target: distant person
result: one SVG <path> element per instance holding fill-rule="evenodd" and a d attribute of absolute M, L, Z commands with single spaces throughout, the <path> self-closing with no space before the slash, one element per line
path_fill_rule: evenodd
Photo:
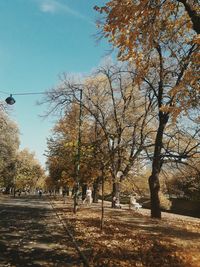
<path fill-rule="evenodd" d="M 67 193 L 65 189 L 62 190 L 62 194 L 64 202 L 65 204 L 66 202 L 66 193 Z"/>
<path fill-rule="evenodd" d="M 136 200 L 135 196 L 131 195 L 130 197 L 129 204 L 129 209 L 133 208 L 137 210 L 141 208 L 142 207 Z"/>
<path fill-rule="evenodd" d="M 43 196 L 42 195 L 42 190 L 39 190 L 39 197 Z"/>
<path fill-rule="evenodd" d="M 118 199 L 115 195 L 113 198 L 113 207 L 116 208 L 120 208 L 121 210 L 121 206 L 120 204 L 119 197 Z"/>
<path fill-rule="evenodd" d="M 89 187 L 86 191 L 86 197 L 83 202 L 85 205 L 85 202 L 88 206 L 88 204 L 91 205 L 92 201 L 92 191 Z"/>

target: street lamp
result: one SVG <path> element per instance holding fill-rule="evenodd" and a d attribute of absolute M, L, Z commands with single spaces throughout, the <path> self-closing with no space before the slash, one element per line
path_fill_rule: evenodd
<path fill-rule="evenodd" d="M 82 115 L 82 99 L 83 91 L 82 89 L 78 89 L 79 93 L 80 93 L 79 100 L 79 116 L 78 133 L 77 151 L 76 154 L 75 177 L 75 184 L 74 201 L 74 208 L 73 212 L 76 213 L 77 208 L 78 204 L 78 196 L 79 188 L 80 164 L 81 145 L 81 133 Z"/>
<path fill-rule="evenodd" d="M 10 96 L 5 99 L 6 103 L 10 105 L 16 104 L 15 103 L 16 101 L 15 100 L 12 96 L 12 93 Z"/>
<path fill-rule="evenodd" d="M 26 92 L 24 93 L 18 93 L 10 94 L 10 96 L 5 99 L 5 102 L 9 105 L 11 105 L 15 104 L 16 101 L 15 100 L 13 97 L 13 95 L 24 95 L 22 96 L 29 95 L 37 95 L 46 94 L 46 92 Z M 0 93 L 7 94 L 6 92 L 0 91 Z"/>

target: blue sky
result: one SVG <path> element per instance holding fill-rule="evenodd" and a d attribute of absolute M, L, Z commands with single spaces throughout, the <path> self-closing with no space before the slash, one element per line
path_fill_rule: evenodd
<path fill-rule="evenodd" d="M 105 40 L 97 44 L 94 36 L 97 32 L 95 21 L 97 15 L 93 8 L 94 5 L 103 3 L 103 1 L 81 0 L 0 0 L 0 91 L 8 93 L 39 92 L 49 89 L 56 85 L 59 81 L 58 75 L 64 72 L 77 73 L 89 73 L 93 68 L 97 67 L 108 51 L 108 46 Z M 15 96 L 16 104 L 12 107 L 11 116 L 18 124 L 20 130 L 21 148 L 28 147 L 31 151 L 35 151 L 38 159 L 44 166 L 45 158 L 43 155 L 46 145 L 46 138 L 51 134 L 50 130 L 53 125 L 53 118 L 42 119 L 38 116 L 44 113 L 46 107 L 36 105 L 36 101 L 41 99 L 41 95 L 31 95 L 29 96 Z M 1 93 L 0 96 L 2 100 L 7 96 Z"/>

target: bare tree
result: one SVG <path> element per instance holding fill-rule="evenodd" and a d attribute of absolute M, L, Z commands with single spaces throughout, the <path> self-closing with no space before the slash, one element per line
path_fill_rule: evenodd
<path fill-rule="evenodd" d="M 82 105 L 85 114 L 92 123 L 94 123 L 101 133 L 99 136 L 103 142 L 100 142 L 103 147 L 104 151 L 108 156 L 108 161 L 109 171 L 113 184 L 113 189 L 112 196 L 120 199 L 120 184 L 131 169 L 136 159 L 141 155 L 144 148 L 146 140 L 150 138 L 148 127 L 150 122 L 148 117 L 151 107 L 151 103 L 146 96 L 142 95 L 139 89 L 134 83 L 135 73 L 126 66 L 109 65 L 104 67 L 100 67 L 96 72 L 88 77 L 81 83 L 75 82 L 64 73 L 61 83 L 58 87 L 52 90 L 47 94 L 49 102 L 52 106 L 53 111 L 60 109 L 66 110 L 69 103 L 74 102 L 80 105 L 80 100 L 78 92 L 81 87 L 83 92 Z M 115 206 L 113 201 L 112 206 Z M 154 117 L 152 116 L 150 120 Z"/>

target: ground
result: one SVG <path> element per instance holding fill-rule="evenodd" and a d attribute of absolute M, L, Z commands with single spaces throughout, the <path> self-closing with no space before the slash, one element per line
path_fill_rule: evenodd
<path fill-rule="evenodd" d="M 61 267 L 70 266 L 89 266 L 132 267 L 136 266 L 147 267 L 154 267 L 158 266 L 167 267 L 200 267 L 200 219 L 167 213 L 162 213 L 162 220 L 154 220 L 150 218 L 149 210 L 141 209 L 139 211 L 129 210 L 127 205 L 122 206 L 122 209 L 110 209 L 110 203 L 105 202 L 105 218 L 103 231 L 100 231 L 101 203 L 93 204 L 89 206 L 81 204 L 76 214 L 73 214 L 73 203 L 72 199 L 68 197 L 65 204 L 62 197 L 53 197 L 23 196 L 15 198 L 8 196 L 4 197 L 0 195 L 0 266 L 20 267 L 33 266 L 42 266 L 46 267 L 53 266 Z M 84 265 L 84 260 L 81 255 L 82 253 L 86 260 Z"/>
<path fill-rule="evenodd" d="M 82 205 L 75 216 L 72 212 L 72 203 L 70 198 L 64 206 L 62 200 L 54 200 L 54 204 L 57 208 L 64 219 L 70 226 L 73 233 L 80 246 L 84 251 L 88 250 L 87 256 L 91 266 L 150 266 L 154 267 L 158 266 L 183 267 L 196 267 L 200 266 L 200 219 L 184 216 L 167 213 L 162 213 L 162 220 L 151 219 L 149 210 L 141 209 L 138 211 L 129 210 L 127 206 L 123 206 L 122 209 L 110 209 L 110 203 L 106 202 L 105 215 L 105 220 L 103 232 L 100 231 L 100 218 L 101 214 L 100 203 L 89 206 Z"/>
<path fill-rule="evenodd" d="M 83 266 L 82 262 L 74 246 L 62 225 L 60 221 L 57 217 L 47 198 L 40 198 L 37 196 L 23 196 L 14 198 L 11 196 L 0 196 L 0 267 L 44 267 L 51 267 Z"/>

